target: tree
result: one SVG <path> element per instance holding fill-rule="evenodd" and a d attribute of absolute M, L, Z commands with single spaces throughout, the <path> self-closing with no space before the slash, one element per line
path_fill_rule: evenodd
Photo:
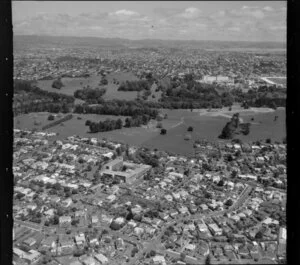
<path fill-rule="evenodd" d="M 116 129 L 121 129 L 123 127 L 123 123 L 121 119 L 118 119 L 116 122 Z"/>
<path fill-rule="evenodd" d="M 90 126 L 91 122 L 92 121 L 88 120 L 85 122 L 85 126 Z"/>
<path fill-rule="evenodd" d="M 262 239 L 263 237 L 263 233 L 264 232 L 260 231 L 255 235 L 255 239 Z"/>
<path fill-rule="evenodd" d="M 48 120 L 51 121 L 55 119 L 54 115 L 50 114 L 48 117 Z"/>
<path fill-rule="evenodd" d="M 181 261 L 185 261 L 186 257 L 186 254 L 184 253 L 180 253 L 180 259 Z"/>
<path fill-rule="evenodd" d="M 131 257 L 134 257 L 137 252 L 138 254 L 138 250 L 137 247 L 134 247 L 131 252 Z"/>
<path fill-rule="evenodd" d="M 233 201 L 230 199 L 228 199 L 224 204 L 229 207 L 233 205 Z"/>
<path fill-rule="evenodd" d="M 210 265 L 211 264 L 211 260 L 210 255 L 207 255 L 205 259 L 205 265 Z"/>
<path fill-rule="evenodd" d="M 220 186 L 224 186 L 224 180 L 222 178 L 218 183 L 217 185 Z"/>
<path fill-rule="evenodd" d="M 107 85 L 108 83 L 107 79 L 106 78 L 102 78 L 101 81 L 100 85 L 101 84 L 102 85 Z"/>
<path fill-rule="evenodd" d="M 56 225 L 59 223 L 59 218 L 56 214 L 53 218 L 53 224 Z"/>
<path fill-rule="evenodd" d="M 189 126 L 187 130 L 187 131 L 192 132 L 193 131 L 193 127 L 191 126 Z"/>
<path fill-rule="evenodd" d="M 60 89 L 64 86 L 60 78 L 58 79 L 53 81 L 52 86 L 52 88 Z"/>
<path fill-rule="evenodd" d="M 272 139 L 268 138 L 264 141 L 268 144 L 271 144 L 271 140 Z"/>
<path fill-rule="evenodd" d="M 167 132 L 167 130 L 163 128 L 162 128 L 160 133 L 161 135 L 165 135 Z"/>
<path fill-rule="evenodd" d="M 151 257 L 154 257 L 156 255 L 156 251 L 155 250 L 151 250 L 149 254 L 150 254 Z"/>

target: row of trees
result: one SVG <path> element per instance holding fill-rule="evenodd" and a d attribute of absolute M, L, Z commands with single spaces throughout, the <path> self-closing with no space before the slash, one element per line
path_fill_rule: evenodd
<path fill-rule="evenodd" d="M 42 130 L 46 130 L 47 129 L 55 126 L 61 123 L 71 119 L 73 118 L 73 115 L 71 114 L 70 114 L 66 115 L 66 116 L 62 118 L 52 122 L 48 124 L 43 127 L 42 126 Z M 49 120 L 49 117 L 48 118 Z"/>
<path fill-rule="evenodd" d="M 120 129 L 123 127 L 123 123 L 121 119 L 114 120 L 110 119 L 106 119 L 105 121 L 95 122 L 93 122 L 89 120 L 86 121 L 85 125 L 90 127 L 89 128 L 91 133 L 110 131 L 118 129 Z M 149 121 L 152 118 L 148 115 L 145 114 L 143 115 L 128 117 L 125 120 L 124 128 L 125 127 L 129 128 L 132 127 L 138 127 L 142 125 L 146 125 Z"/>
<path fill-rule="evenodd" d="M 118 91 L 135 91 L 150 90 L 151 87 L 149 82 L 145 80 L 130 81 L 126 80 L 128 81 L 124 82 L 119 86 Z"/>
<path fill-rule="evenodd" d="M 14 108 L 14 115 L 17 115 L 25 113 L 25 114 L 33 112 L 46 112 L 57 113 L 61 112 L 64 113 L 68 113 L 70 112 L 72 108 L 72 104 L 70 104 L 63 102 L 54 102 L 56 103 L 50 102 L 28 102 L 28 103 L 17 106 L 19 107 Z"/>
<path fill-rule="evenodd" d="M 74 113 L 79 113 L 79 114 L 83 113 L 100 114 L 105 115 L 128 116 L 133 116 L 148 115 L 155 120 L 158 114 L 158 110 L 152 107 L 158 105 L 142 102 L 134 101 L 112 100 L 110 101 L 106 101 L 96 106 L 92 106 L 84 104 L 82 105 L 75 105 Z"/>
<path fill-rule="evenodd" d="M 144 115 L 140 115 L 134 116 L 130 118 L 126 118 L 125 120 L 125 124 L 124 126 L 128 128 L 131 127 L 139 127 L 139 126 L 148 124 L 151 118 L 149 115 L 145 114 Z"/>

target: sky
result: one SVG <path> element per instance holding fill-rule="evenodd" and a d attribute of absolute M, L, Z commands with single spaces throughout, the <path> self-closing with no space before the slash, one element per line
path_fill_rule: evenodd
<path fill-rule="evenodd" d="M 80 36 L 135 39 L 206 40 L 237 41 L 269 41 L 286 42 L 286 1 L 156 1 L 109 1 L 85 2 L 77 1 L 60 2 L 50 1 L 12 1 L 13 15 L 13 30 L 15 35 L 42 35 L 65 36 Z"/>

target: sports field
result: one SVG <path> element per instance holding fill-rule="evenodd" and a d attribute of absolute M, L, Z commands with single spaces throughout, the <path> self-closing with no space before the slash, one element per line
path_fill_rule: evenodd
<path fill-rule="evenodd" d="M 224 110 L 209 112 L 205 110 L 191 112 L 190 110 L 162 110 L 162 112 L 167 114 L 169 117 L 161 122 L 163 126 L 167 131 L 167 135 L 160 135 L 160 130 L 156 128 L 154 121 L 153 126 L 134 128 L 121 128 L 123 129 L 107 132 L 101 132 L 94 134 L 88 133 L 89 129 L 85 124 L 86 120 L 97 121 L 104 120 L 107 118 L 116 119 L 120 118 L 123 120 L 127 117 L 105 115 L 89 114 L 74 114 L 72 119 L 47 130 L 58 134 L 57 139 L 63 139 L 72 135 L 78 135 L 82 137 L 86 137 L 105 138 L 118 141 L 132 145 L 141 146 L 145 146 L 180 154 L 189 155 L 193 153 L 193 144 L 195 139 L 206 139 L 210 141 L 221 141 L 218 137 L 226 123 L 227 123 L 235 111 Z M 273 141 L 281 141 L 286 136 L 285 125 L 285 109 L 279 108 L 275 111 L 268 109 L 258 109 L 240 110 L 240 117 L 242 121 L 251 123 L 250 132 L 247 136 L 241 135 L 236 136 L 243 141 L 248 142 L 259 140 L 265 141 L 268 137 Z M 49 113 L 32 113 L 30 114 L 22 115 L 14 118 L 15 127 L 21 129 L 40 129 L 49 122 L 47 119 Z M 194 130 L 190 133 L 192 138 L 188 141 L 184 139 L 187 133 L 187 127 L 192 126 Z"/>

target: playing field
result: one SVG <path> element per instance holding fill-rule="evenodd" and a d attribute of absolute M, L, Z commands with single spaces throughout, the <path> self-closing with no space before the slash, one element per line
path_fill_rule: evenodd
<path fill-rule="evenodd" d="M 68 78 L 70 77 L 62 78 L 61 80 L 64 86 L 60 89 L 56 89 L 52 87 L 53 80 L 38 80 L 37 82 L 37 86 L 42 89 L 47 91 L 52 92 L 60 93 L 73 96 L 75 91 L 79 89 L 81 89 L 86 86 L 90 86 L 91 88 L 95 88 L 99 87 L 99 83 L 101 79 L 101 76 L 90 76 L 92 77 L 84 78 Z"/>
<path fill-rule="evenodd" d="M 84 77 L 80 78 L 71 78 L 67 77 L 61 79 L 64 86 L 60 89 L 52 88 L 52 84 L 54 80 L 38 80 L 36 84 L 40 88 L 47 91 L 51 92 L 55 92 L 73 96 L 75 91 L 79 89 L 83 89 L 85 87 L 89 87 L 94 89 L 97 88 L 106 88 L 106 92 L 103 99 L 109 100 L 113 99 L 130 100 L 134 100 L 137 96 L 137 91 L 132 91 L 126 92 L 117 90 L 119 86 L 115 83 L 114 85 L 114 81 L 119 82 L 120 85 L 123 82 L 137 80 L 139 79 L 131 73 L 112 72 L 106 76 L 108 83 L 107 85 L 101 86 L 99 84 L 102 77 L 96 75 L 85 78 Z"/>
<path fill-rule="evenodd" d="M 74 114 L 72 119 L 46 130 L 58 133 L 57 139 L 63 139 L 72 135 L 78 135 L 82 137 L 86 137 L 105 138 L 118 141 L 132 145 L 141 146 L 145 146 L 180 154 L 187 155 L 193 154 L 193 144 L 195 139 L 206 139 L 210 141 L 220 141 L 218 137 L 226 123 L 236 111 L 220 111 L 212 112 L 183 110 L 162 110 L 162 112 L 167 114 L 168 118 L 162 121 L 162 125 L 167 131 L 167 135 L 160 135 L 160 129 L 156 129 L 154 121 L 154 126 L 134 128 L 121 128 L 123 129 L 107 132 L 101 132 L 93 134 L 89 133 L 89 129 L 85 124 L 86 120 L 97 121 L 104 120 L 107 118 L 116 119 L 120 118 L 123 120 L 127 117 L 121 116 L 117 116 L 90 114 Z M 236 136 L 243 141 L 248 142 L 259 140 L 265 141 L 268 137 L 273 141 L 281 141 L 286 136 L 285 123 L 285 109 L 279 108 L 275 111 L 268 109 L 256 109 L 244 111 L 240 110 L 240 117 L 242 121 L 251 123 L 250 132 L 247 136 L 242 135 Z M 39 130 L 46 124 L 50 122 L 47 119 L 49 113 L 30 113 L 32 114 L 21 115 L 14 118 L 15 128 L 31 130 L 35 128 Z M 188 141 L 184 139 L 187 133 L 187 128 L 190 126 L 194 127 L 191 133 L 191 140 Z"/>

